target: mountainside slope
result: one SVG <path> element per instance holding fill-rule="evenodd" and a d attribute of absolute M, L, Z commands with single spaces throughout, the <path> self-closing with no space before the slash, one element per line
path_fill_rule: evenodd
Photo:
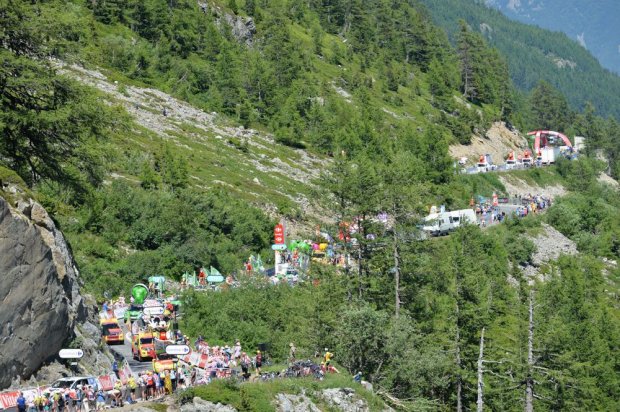
<path fill-rule="evenodd" d="M 449 149 L 450 155 L 457 160 L 467 156 L 469 165 L 476 163 L 479 156 L 487 153 L 491 155 L 493 160 L 497 164 L 501 164 L 509 152 L 514 151 L 516 156 L 520 154 L 528 147 L 528 142 L 526 138 L 522 136 L 518 130 L 509 130 L 503 122 L 496 122 L 487 130 L 483 136 L 476 135 L 472 137 L 471 143 L 467 145 L 451 145 Z"/>
<path fill-rule="evenodd" d="M 540 80 L 544 80 L 558 88 L 567 98 L 574 109 L 582 109 L 587 101 L 592 102 L 600 114 L 605 116 L 610 115 L 620 118 L 620 77 L 602 68 L 598 61 L 575 40 L 570 40 L 565 34 L 542 29 L 511 20 L 496 10 L 474 0 L 445 0 L 441 1 L 421 0 L 429 9 L 435 22 L 441 26 L 453 37 L 458 28 L 457 20 L 464 19 L 474 30 L 483 34 L 493 46 L 497 47 L 507 57 L 511 77 L 517 86 L 524 90 L 531 90 Z"/>
<path fill-rule="evenodd" d="M 207 113 L 156 89 L 133 86 L 120 85 L 99 72 L 78 66 L 56 62 L 59 72 L 104 92 L 110 104 L 122 106 L 135 121 L 135 127 L 127 142 L 135 148 L 144 149 L 144 159 L 148 158 L 149 151 L 153 155 L 165 145 L 172 145 L 176 154 L 189 160 L 190 183 L 204 191 L 219 186 L 245 200 L 256 204 L 273 214 L 290 212 L 289 208 L 298 208 L 306 216 L 312 217 L 319 216 L 310 203 L 311 194 L 317 189 L 316 182 L 321 172 L 329 163 L 326 158 L 310 154 L 304 150 L 295 149 L 276 143 L 270 134 L 234 125 L 225 118 L 214 112 Z M 112 175 L 118 178 L 124 177 L 112 171 Z M 130 180 L 136 177 L 126 176 Z"/>
<path fill-rule="evenodd" d="M 578 0 L 548 0 L 524 1 L 502 0 L 486 0 L 486 4 L 498 9 L 511 18 L 530 24 L 534 24 L 547 29 L 564 32 L 572 39 L 577 41 L 584 47 L 589 50 L 598 58 L 602 65 L 620 75 L 620 3 L 614 0 L 599 0 L 592 2 L 586 2 Z"/>

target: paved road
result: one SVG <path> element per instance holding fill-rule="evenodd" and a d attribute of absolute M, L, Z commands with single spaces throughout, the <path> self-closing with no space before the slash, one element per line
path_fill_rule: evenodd
<path fill-rule="evenodd" d="M 514 167 L 510 169 L 507 168 L 506 164 L 502 164 L 500 165 L 496 165 L 495 169 L 490 169 L 486 172 L 479 172 L 477 167 L 473 166 L 474 167 L 465 168 L 464 170 L 466 174 L 472 174 L 485 173 L 496 172 L 512 170 L 525 170 L 525 168 L 523 167 Z"/>
<path fill-rule="evenodd" d="M 151 370 L 152 366 L 152 362 L 150 361 L 140 362 L 133 359 L 131 349 L 131 345 L 130 340 L 127 339 L 127 330 L 124 323 L 120 323 L 122 329 L 125 335 L 125 341 L 123 345 L 108 345 L 117 360 L 119 361 L 119 366 L 121 365 L 122 361 L 126 359 L 128 362 L 132 372 L 141 372 Z M 17 412 L 17 407 L 13 408 L 5 409 L 0 409 L 3 412 Z"/>
<path fill-rule="evenodd" d="M 123 345 L 110 345 L 109 347 L 114 354 L 115 357 L 119 360 L 127 360 L 132 372 L 141 372 L 149 370 L 152 368 L 152 362 L 150 361 L 139 362 L 133 358 L 131 348 L 131 343 L 128 337 L 128 332 L 126 328 L 124 323 L 120 323 L 122 329 L 125 336 L 125 341 Z"/>
<path fill-rule="evenodd" d="M 510 204 L 499 204 L 498 207 L 500 213 L 505 212 L 507 216 L 514 216 L 514 212 L 521 206 Z M 491 225 L 501 223 L 497 221 L 493 222 L 491 213 L 487 213 L 484 217 L 486 227 L 491 226 Z M 479 217 L 479 221 L 483 220 Z"/>

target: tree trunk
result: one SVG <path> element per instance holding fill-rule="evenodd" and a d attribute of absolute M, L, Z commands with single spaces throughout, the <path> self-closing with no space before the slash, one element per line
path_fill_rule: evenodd
<path fill-rule="evenodd" d="M 347 238 L 348 234 L 346 230 L 345 226 L 341 226 L 341 229 L 343 237 L 343 246 L 344 264 L 344 268 L 345 276 L 347 280 L 347 298 L 350 303 L 352 300 L 353 293 L 351 289 L 353 288 L 353 280 L 350 271 L 349 264 L 349 251 L 347 243 Z M 344 214 L 340 217 L 340 222 L 344 222 Z"/>
<path fill-rule="evenodd" d="M 363 265 L 365 260 L 367 256 L 366 241 L 366 216 L 364 213 L 361 218 L 361 220 L 357 219 L 358 230 L 361 235 L 361 239 L 358 243 L 358 295 L 359 299 L 363 299 L 363 274 Z"/>
<path fill-rule="evenodd" d="M 394 270 L 395 292 L 395 317 L 398 318 L 400 310 L 400 297 L 399 293 L 400 283 L 400 260 L 398 244 L 398 237 L 396 231 L 394 231 L 393 249 L 394 259 Z"/>
<path fill-rule="evenodd" d="M 459 310 L 458 298 L 457 296 L 456 309 L 456 327 L 455 342 L 456 350 L 455 350 L 457 370 L 457 403 L 456 412 L 462 412 L 462 389 L 461 366 L 460 343 L 459 315 L 460 317 Z"/>
<path fill-rule="evenodd" d="M 533 412 L 534 380 L 533 382 L 532 372 L 534 364 L 533 350 L 534 330 L 534 321 L 533 317 L 534 311 L 534 293 L 532 289 L 530 292 L 529 305 L 529 314 L 528 337 L 528 375 L 526 381 L 526 397 L 525 412 Z"/>
<path fill-rule="evenodd" d="M 477 386 L 477 412 L 482 412 L 483 410 L 483 360 L 484 338 L 484 334 L 485 328 L 483 327 L 481 331 L 479 352 L 479 356 L 477 366 L 478 379 Z"/>
<path fill-rule="evenodd" d="M 358 296 L 361 300 L 363 295 L 362 290 L 363 286 L 362 285 L 362 259 L 363 261 L 362 254 L 362 246 L 358 244 Z"/>

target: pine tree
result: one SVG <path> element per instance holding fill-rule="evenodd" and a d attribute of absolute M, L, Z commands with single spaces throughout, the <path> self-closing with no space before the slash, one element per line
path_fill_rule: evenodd
<path fill-rule="evenodd" d="M 245 0 L 244 9 L 246 13 L 250 16 L 254 16 L 256 13 L 256 1 L 254 0 Z"/>
<path fill-rule="evenodd" d="M 463 95 L 466 99 L 473 100 L 477 97 L 478 93 L 477 85 L 475 81 L 476 74 L 475 70 L 477 55 L 480 45 L 477 37 L 473 35 L 463 20 L 459 21 L 460 28 L 457 46 L 458 44 L 458 51 L 461 67 L 462 91 Z"/>
<path fill-rule="evenodd" d="M 110 129 L 111 123 L 108 110 L 100 104 L 93 95 L 69 79 L 57 77 L 53 68 L 45 61 L 31 60 L 25 57 L 17 56 L 4 49 L 0 49 L 0 92 L 2 96 L 0 100 L 0 155 L 30 186 L 44 179 L 49 179 L 68 185 L 80 186 L 82 184 L 76 176 L 80 170 L 92 183 L 97 184 L 102 179 L 98 166 L 99 162 L 93 152 L 84 148 L 87 142 L 103 140 Z"/>
<path fill-rule="evenodd" d="M 570 121 L 570 112 L 567 101 L 561 93 L 547 82 L 541 81 L 531 93 L 530 98 L 530 102 L 532 113 L 531 124 L 533 129 L 540 129 L 553 130 L 561 132 L 566 128 Z"/>
<path fill-rule="evenodd" d="M 385 161 L 380 171 L 383 178 L 380 209 L 387 214 L 391 227 L 386 227 L 386 233 L 390 251 L 388 252 L 392 259 L 392 270 L 394 281 L 394 313 L 397 318 L 400 314 L 402 302 L 402 285 L 405 279 L 411 276 L 405 276 L 406 262 L 403 261 L 407 256 L 404 252 L 407 244 L 418 235 L 416 225 L 421 209 L 421 201 L 424 190 L 424 169 L 421 161 L 408 152 L 394 150 Z"/>
<path fill-rule="evenodd" d="M 94 17 L 99 21 L 106 24 L 119 23 L 126 23 L 126 18 L 125 14 L 127 5 L 127 0 L 94 0 L 87 2 L 93 10 Z"/>

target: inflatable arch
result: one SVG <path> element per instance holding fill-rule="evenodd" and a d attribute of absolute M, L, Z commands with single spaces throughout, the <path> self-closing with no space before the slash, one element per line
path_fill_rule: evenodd
<path fill-rule="evenodd" d="M 535 136 L 534 145 L 534 153 L 539 153 L 542 141 L 543 147 L 548 144 L 548 137 L 552 136 L 561 138 L 566 146 L 573 148 L 572 144 L 568 138 L 568 137 L 561 133 L 553 131 L 543 130 L 539 130 L 535 131 L 532 131 L 526 134 L 529 136 Z"/>

